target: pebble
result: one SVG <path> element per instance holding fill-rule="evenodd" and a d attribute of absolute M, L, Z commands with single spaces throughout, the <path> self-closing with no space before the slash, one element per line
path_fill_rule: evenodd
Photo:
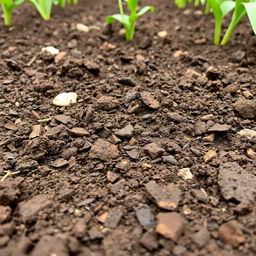
<path fill-rule="evenodd" d="M 19 212 L 20 216 L 24 219 L 29 219 L 33 217 L 40 211 L 46 208 L 52 207 L 53 205 L 53 203 L 49 196 L 45 194 L 40 194 L 33 197 L 27 201 L 24 201 L 19 204 Z"/>
<path fill-rule="evenodd" d="M 239 99 L 239 100 L 235 102 L 233 106 L 235 111 L 242 117 L 245 118 L 255 118 L 256 116 L 256 100 L 249 100 Z"/>
<path fill-rule="evenodd" d="M 206 152 L 203 158 L 204 158 L 204 161 L 205 163 L 209 163 L 213 158 L 217 157 L 217 155 L 216 151 L 212 150 L 210 150 Z"/>
<path fill-rule="evenodd" d="M 8 206 L 0 206 L 0 224 L 2 224 L 6 222 L 11 219 L 12 209 Z"/>
<path fill-rule="evenodd" d="M 250 148 L 248 150 L 247 148 L 246 154 L 250 159 L 255 160 L 256 160 L 256 152 Z"/>
<path fill-rule="evenodd" d="M 163 162 L 172 164 L 173 165 L 178 165 L 178 161 L 176 160 L 174 156 L 170 155 L 166 156 L 162 156 L 162 158 Z"/>
<path fill-rule="evenodd" d="M 157 33 L 158 37 L 163 38 L 164 38 L 169 34 L 165 31 L 160 31 Z"/>
<path fill-rule="evenodd" d="M 77 30 L 82 32 L 87 33 L 90 31 L 89 27 L 83 24 L 79 23 L 77 25 L 76 23 L 76 28 Z"/>
<path fill-rule="evenodd" d="M 65 166 L 68 165 L 69 162 L 63 158 L 58 158 L 60 159 L 57 159 L 51 163 L 51 166 L 55 168 L 60 168 Z"/>
<path fill-rule="evenodd" d="M 144 233 L 141 238 L 140 241 L 141 244 L 150 251 L 152 251 L 158 248 L 159 244 L 158 246 L 158 241 L 157 236 L 154 232 L 150 231 L 149 231 L 145 233 Z"/>
<path fill-rule="evenodd" d="M 221 74 L 221 73 L 216 67 L 210 66 L 209 66 L 206 71 L 206 77 L 211 80 L 216 80 L 220 78 Z"/>
<path fill-rule="evenodd" d="M 141 226 L 146 230 L 148 230 L 154 227 L 155 227 L 156 221 L 155 223 L 155 218 L 149 206 L 147 205 L 141 205 L 135 208 L 135 213 L 138 220 Z"/>
<path fill-rule="evenodd" d="M 123 128 L 119 130 L 116 133 L 115 131 L 115 135 L 116 135 L 121 138 L 131 138 L 133 136 L 134 128 L 131 124 L 129 124 L 127 125 Z"/>
<path fill-rule="evenodd" d="M 62 115 L 57 115 L 53 117 L 55 118 L 54 119 L 63 124 L 67 124 L 71 122 L 71 117 L 70 116 Z"/>
<path fill-rule="evenodd" d="M 91 148 L 90 155 L 89 153 L 90 158 L 99 159 L 103 161 L 107 161 L 115 159 L 119 157 L 119 151 L 116 145 L 109 143 L 109 142 L 102 139 L 98 139 L 92 146 Z"/>
<path fill-rule="evenodd" d="M 206 133 L 207 129 L 206 127 L 206 123 L 201 121 L 196 123 L 195 122 L 194 129 L 194 133 L 196 136 L 201 135 L 205 133 Z"/>
<path fill-rule="evenodd" d="M 223 124 L 219 124 L 217 123 L 215 124 L 207 130 L 209 131 L 207 132 L 225 132 L 229 131 L 232 127 L 229 125 Z"/>
<path fill-rule="evenodd" d="M 226 200 L 235 200 L 241 203 L 255 202 L 256 186 L 256 178 L 253 174 L 249 173 L 241 167 L 235 162 L 228 162 L 221 165 L 219 169 L 218 182 L 222 195 Z"/>
<path fill-rule="evenodd" d="M 45 47 L 40 50 L 45 51 L 53 55 L 55 55 L 59 54 L 59 50 L 56 48 L 52 46 L 47 46 L 49 47 Z"/>
<path fill-rule="evenodd" d="M 53 100 L 53 104 L 60 107 L 71 106 L 69 105 L 73 104 L 77 102 L 77 94 L 73 92 L 68 92 L 70 93 L 61 93 L 56 96 Z"/>
<path fill-rule="evenodd" d="M 113 229 L 117 227 L 120 222 L 123 215 L 123 212 L 122 208 L 116 207 L 111 209 L 110 210 L 107 215 L 106 218 L 105 222 L 104 220 L 104 225 L 106 228 L 110 228 Z"/>
<path fill-rule="evenodd" d="M 221 225 L 218 232 L 219 237 L 224 243 L 229 245 L 233 247 L 234 248 L 238 247 L 241 244 L 245 242 L 245 238 L 240 228 L 238 223 L 234 220 L 232 220 L 228 222 Z"/>
<path fill-rule="evenodd" d="M 199 231 L 192 235 L 192 240 L 199 248 L 203 248 L 208 243 L 210 239 L 210 234 L 209 232 L 205 227 L 201 227 L 199 230 Z"/>
<path fill-rule="evenodd" d="M 243 60 L 246 55 L 246 52 L 241 50 L 238 50 L 234 52 L 231 54 L 231 60 L 235 62 L 239 62 Z"/>
<path fill-rule="evenodd" d="M 59 238 L 56 236 L 45 235 L 41 237 L 39 241 L 34 248 L 31 254 L 31 256 L 40 256 L 44 255 L 59 256 L 67 256 L 69 255 L 69 251 L 64 240 L 64 239 Z"/>
<path fill-rule="evenodd" d="M 141 98 L 144 104 L 148 106 L 150 108 L 154 110 L 156 110 L 160 108 L 160 103 L 153 97 L 151 93 L 147 91 L 144 91 L 140 93 Z"/>
<path fill-rule="evenodd" d="M 43 130 L 43 127 L 40 125 L 33 125 L 32 127 L 32 131 L 29 136 L 30 139 L 37 137 L 39 137 L 41 134 Z"/>
<path fill-rule="evenodd" d="M 122 84 L 123 85 L 134 86 L 132 87 L 136 86 L 136 80 L 135 82 L 132 78 L 128 77 L 123 77 L 119 79 L 118 78 L 118 83 Z"/>
<path fill-rule="evenodd" d="M 190 168 L 181 168 L 183 169 L 179 169 L 177 175 L 183 179 L 184 180 L 191 180 L 193 177 L 193 175 L 191 171 L 190 172 Z"/>
<path fill-rule="evenodd" d="M 176 209 L 179 203 L 181 195 L 181 192 L 177 185 L 176 186 L 173 182 L 167 185 L 162 185 L 158 184 L 154 181 L 151 181 L 145 185 L 147 191 L 154 199 L 159 207 L 166 210 L 172 210 Z"/>
<path fill-rule="evenodd" d="M 208 198 L 207 194 L 202 191 L 203 190 L 196 189 L 192 189 L 191 192 L 192 195 L 196 198 L 198 202 L 206 203 L 208 202 Z"/>
<path fill-rule="evenodd" d="M 157 221 L 156 232 L 167 238 L 173 240 L 171 241 L 177 242 L 179 239 L 184 230 L 184 222 L 183 218 L 180 214 L 173 212 L 171 213 L 159 213 L 157 216 Z"/>
<path fill-rule="evenodd" d="M 101 96 L 100 98 L 96 100 L 96 106 L 99 110 L 100 109 L 107 111 L 110 111 L 118 107 L 119 106 L 119 102 L 116 98 L 109 96 Z"/>
<path fill-rule="evenodd" d="M 173 112 L 169 112 L 167 113 L 168 119 L 169 117 L 172 121 L 179 122 L 183 122 L 185 118 L 181 115 L 179 113 Z"/>
<path fill-rule="evenodd" d="M 250 140 L 254 138 L 255 136 L 256 138 L 256 131 L 254 130 L 248 129 L 245 129 L 241 130 L 237 133 L 238 135 L 243 136 Z"/>
<path fill-rule="evenodd" d="M 155 143 L 150 143 L 146 145 L 145 144 L 144 148 L 143 148 L 146 153 L 149 154 L 152 159 L 154 159 L 158 157 L 161 157 L 165 151 L 164 149 L 160 147 Z"/>
<path fill-rule="evenodd" d="M 76 128 L 72 128 L 72 129 L 68 131 L 72 134 L 78 136 L 88 136 L 89 134 L 89 132 L 83 128 L 78 127 L 74 127 Z"/>
<path fill-rule="evenodd" d="M 208 142 L 214 142 L 215 136 L 214 132 L 213 134 L 211 134 L 207 136 L 203 137 L 203 141 Z"/>

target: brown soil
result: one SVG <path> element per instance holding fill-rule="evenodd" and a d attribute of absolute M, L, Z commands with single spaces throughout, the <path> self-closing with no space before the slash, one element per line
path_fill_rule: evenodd
<path fill-rule="evenodd" d="M 220 47 L 212 45 L 213 31 L 213 20 L 211 16 L 204 16 L 194 9 L 177 10 L 170 0 L 142 1 L 143 5 L 153 3 L 157 10 L 154 14 L 144 16 L 139 22 L 135 40 L 127 43 L 118 32 L 120 25 L 115 24 L 112 29 L 105 25 L 104 17 L 117 11 L 115 1 L 89 0 L 80 3 L 77 7 L 70 6 L 64 10 L 55 7 L 52 20 L 44 23 L 27 4 L 15 10 L 15 27 L 8 29 L 1 25 L 0 92 L 0 169 L 2 179 L 0 186 L 0 255 L 59 255 L 107 255 L 111 256 L 136 255 L 256 255 L 256 209 L 255 205 L 256 185 L 256 137 L 241 136 L 237 133 L 244 129 L 256 130 L 255 73 L 255 39 L 250 32 L 249 25 L 246 20 L 239 26 L 228 46 Z M 69 107 L 57 107 L 52 104 L 53 97 L 62 92 L 77 92 L 79 101 Z M 58 59 L 40 50 L 49 44 L 66 53 L 64 57 Z M 98 26 L 86 34 L 76 30 L 76 23 Z M 41 135 L 31 139 L 32 125 L 40 125 Z M 157 35 L 160 30 L 168 33 L 164 39 Z"/>

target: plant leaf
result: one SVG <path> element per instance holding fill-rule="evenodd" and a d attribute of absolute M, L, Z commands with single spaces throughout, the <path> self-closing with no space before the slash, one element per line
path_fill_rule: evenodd
<path fill-rule="evenodd" d="M 113 21 L 117 21 L 123 24 L 124 25 L 130 26 L 129 25 L 129 17 L 128 15 L 114 14 L 116 15 L 109 16 L 106 18 L 106 22 L 109 24 L 113 23 Z"/>
<path fill-rule="evenodd" d="M 150 11 L 152 12 L 156 9 L 152 6 L 146 6 L 140 10 L 137 14 L 138 18 L 139 17 L 143 15 L 147 12 Z"/>
<path fill-rule="evenodd" d="M 236 4 L 235 3 L 234 1 L 228 0 L 229 1 L 225 1 L 221 4 L 220 9 L 221 7 L 223 17 L 225 17 L 228 13 L 234 9 Z"/>
<path fill-rule="evenodd" d="M 256 35 L 256 14 L 255 16 L 256 12 L 256 2 L 251 2 L 249 3 L 243 3 L 243 4 L 245 8 L 251 24 L 253 30 Z"/>

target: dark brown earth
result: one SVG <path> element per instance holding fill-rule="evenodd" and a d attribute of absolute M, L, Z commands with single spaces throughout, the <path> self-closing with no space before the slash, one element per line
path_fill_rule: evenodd
<path fill-rule="evenodd" d="M 229 256 L 256 255 L 256 121 L 255 39 L 246 20 L 239 26 L 228 46 L 220 47 L 212 45 L 213 31 L 213 20 L 211 16 L 205 16 L 194 9 L 177 10 L 170 0 L 142 1 L 156 6 L 156 13 L 141 18 L 134 42 L 127 42 L 118 33 L 120 26 L 116 23 L 112 30 L 104 24 L 104 16 L 116 13 L 116 1 L 90 0 L 81 3 L 76 7 L 70 6 L 64 10 L 55 8 L 52 21 L 42 22 L 28 4 L 18 9 L 14 20 L 16 27 L 4 28 L 1 22 L 0 97 L 0 172 L 0 255 L 62 256 L 69 255 L 111 256 L 142 255 L 216 255 Z M 68 107 L 57 107 L 52 104 L 53 98 L 61 92 L 77 92 L 78 102 Z M 55 57 L 40 50 L 50 45 L 58 48 L 62 53 Z M 78 22 L 92 27 L 89 33 L 80 32 L 75 29 Z M 167 36 L 163 39 L 157 34 L 161 31 L 167 31 Z"/>

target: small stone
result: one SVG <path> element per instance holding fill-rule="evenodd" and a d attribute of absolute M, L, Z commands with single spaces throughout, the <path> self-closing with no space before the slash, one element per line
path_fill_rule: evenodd
<path fill-rule="evenodd" d="M 201 135 L 205 133 L 206 133 L 207 129 L 206 128 L 206 123 L 204 122 L 197 122 L 196 124 L 195 122 L 194 128 L 194 132 L 196 136 Z"/>
<path fill-rule="evenodd" d="M 240 99 L 236 102 L 235 102 L 233 106 L 235 110 L 241 117 L 246 118 L 255 118 L 256 116 L 256 100 L 246 100 Z"/>
<path fill-rule="evenodd" d="M 238 224 L 235 220 L 232 220 L 228 222 L 221 225 L 218 232 L 219 236 L 219 237 L 224 243 L 229 245 L 233 247 L 234 248 L 238 247 L 241 244 L 245 242 L 245 238 Z"/>
<path fill-rule="evenodd" d="M 76 156 L 77 154 L 78 149 L 75 147 L 70 147 L 72 148 L 68 148 L 63 151 L 61 155 L 65 160 L 69 160 L 72 156 Z"/>
<path fill-rule="evenodd" d="M 172 251 L 175 256 L 184 255 L 184 253 L 188 250 L 183 246 L 179 245 L 175 245 L 177 246 L 174 246 Z"/>
<path fill-rule="evenodd" d="M 90 31 L 89 27 L 83 24 L 79 23 L 77 24 L 76 25 L 76 29 L 81 32 L 88 33 Z"/>
<path fill-rule="evenodd" d="M 55 55 L 59 54 L 59 50 L 56 48 L 52 46 L 50 46 L 42 48 L 42 51 L 45 51 L 53 55 Z"/>
<path fill-rule="evenodd" d="M 110 171 L 107 172 L 107 177 L 108 181 L 110 181 L 112 183 L 116 181 L 117 181 L 120 176 L 121 175 L 114 172 Z"/>
<path fill-rule="evenodd" d="M 157 249 L 158 247 L 158 242 L 156 234 L 151 231 L 147 231 L 149 232 L 144 233 L 141 238 L 140 241 L 141 244 L 146 248 L 151 251 Z"/>
<path fill-rule="evenodd" d="M 247 98 L 252 98 L 253 96 L 253 95 L 250 91 L 246 90 L 241 93 Z"/>
<path fill-rule="evenodd" d="M 256 131 L 254 130 L 248 129 L 244 129 L 240 131 L 236 134 L 240 134 L 238 135 L 243 136 L 250 140 L 254 138 L 255 136 L 256 138 Z"/>
<path fill-rule="evenodd" d="M 190 172 L 190 168 L 181 168 L 183 169 L 179 169 L 177 175 L 183 179 L 184 180 L 191 180 L 193 177 L 193 175 L 191 171 Z"/>
<path fill-rule="evenodd" d="M 199 202 L 207 203 L 208 202 L 208 198 L 206 193 L 205 193 L 201 190 L 197 189 L 193 189 L 192 188 L 191 193 Z"/>
<path fill-rule="evenodd" d="M 76 222 L 73 227 L 73 231 L 76 237 L 83 238 L 81 237 L 85 236 L 87 229 L 87 225 L 85 219 L 81 218 L 79 218 Z"/>
<path fill-rule="evenodd" d="M 73 92 L 68 92 L 70 93 L 61 93 L 56 96 L 53 100 L 53 104 L 60 107 L 71 106 L 69 105 L 73 104 L 77 102 L 77 94 Z"/>
<path fill-rule="evenodd" d="M 179 214 L 174 212 L 172 213 L 159 213 L 157 216 L 158 223 L 157 221 L 157 223 L 156 232 L 162 235 L 167 238 L 173 240 L 171 241 L 177 242 L 184 229 L 184 222 L 183 217 Z"/>
<path fill-rule="evenodd" d="M 206 75 L 208 79 L 212 80 L 216 80 L 220 78 L 221 73 L 216 67 L 210 66 L 209 66 L 206 71 Z"/>
<path fill-rule="evenodd" d="M 70 131 L 71 134 L 78 136 L 88 136 L 89 134 L 89 132 L 83 128 L 75 127 L 77 128 L 72 128 Z"/>
<path fill-rule="evenodd" d="M 131 138 L 133 134 L 134 129 L 132 125 L 130 124 L 128 124 L 128 125 L 121 129 L 116 132 L 115 131 L 115 135 L 116 135 L 121 138 Z"/>
<path fill-rule="evenodd" d="M 180 200 L 181 192 L 177 185 L 171 183 L 167 185 L 162 185 L 158 184 L 154 181 L 151 181 L 145 185 L 147 191 L 154 199 L 159 207 L 164 209 L 167 210 L 172 210 L 176 209 L 178 205 Z"/>
<path fill-rule="evenodd" d="M 203 137 L 203 141 L 208 142 L 214 142 L 215 136 L 214 132 L 213 134 L 211 134 L 207 136 Z"/>
<path fill-rule="evenodd" d="M 56 168 L 60 168 L 65 166 L 68 165 L 69 162 L 63 158 L 60 158 L 56 160 L 51 163 L 51 166 Z"/>
<path fill-rule="evenodd" d="M 207 130 L 209 131 L 207 132 L 225 132 L 229 131 L 232 127 L 229 125 L 224 124 L 224 125 L 216 123 L 217 124 L 215 124 Z"/>
<path fill-rule="evenodd" d="M 203 158 L 204 158 L 204 161 L 205 163 L 209 163 L 213 158 L 217 157 L 217 155 L 216 151 L 212 150 L 210 150 L 206 152 Z"/>
<path fill-rule="evenodd" d="M 44 235 L 39 241 L 34 248 L 31 254 L 31 256 L 40 256 L 44 255 L 58 256 L 65 256 L 69 255 L 69 251 L 65 243 L 64 239 L 59 238 L 56 236 Z"/>
<path fill-rule="evenodd" d="M 135 210 L 136 216 L 141 226 L 146 230 L 148 230 L 154 227 L 155 225 L 155 218 L 149 206 L 147 205 L 142 205 L 135 208 Z"/>
<path fill-rule="evenodd" d="M 99 64 L 95 63 L 97 62 L 87 60 L 85 62 L 84 60 L 84 64 L 83 62 L 85 68 L 90 72 L 95 75 L 98 75 L 100 72 L 100 68 Z"/>
<path fill-rule="evenodd" d="M 246 52 L 241 50 L 238 50 L 234 52 L 231 54 L 231 60 L 235 62 L 239 62 L 243 60 L 246 55 Z"/>
<path fill-rule="evenodd" d="M 0 224 L 2 224 L 10 220 L 11 216 L 12 210 L 9 206 L 0 206 Z"/>
<path fill-rule="evenodd" d="M 120 222 L 123 215 L 123 210 L 121 208 L 117 207 L 113 208 L 108 212 L 108 215 L 104 223 L 105 227 L 109 228 L 114 229 L 117 227 Z"/>
<path fill-rule="evenodd" d="M 241 203 L 255 202 L 256 186 L 256 178 L 253 174 L 248 172 L 241 167 L 235 162 L 228 162 L 221 165 L 219 169 L 218 182 L 222 195 L 226 200 L 234 200 Z"/>
<path fill-rule="evenodd" d="M 210 239 L 210 234 L 206 228 L 205 227 L 201 227 L 199 231 L 192 235 L 192 238 L 193 242 L 197 244 L 199 248 L 203 248 L 208 243 Z"/>
<path fill-rule="evenodd" d="M 118 78 L 118 83 L 122 84 L 123 85 L 134 86 L 132 87 L 136 86 L 136 82 L 132 79 L 129 77 L 123 77 L 119 79 Z"/>
<path fill-rule="evenodd" d="M 256 152 L 254 151 L 250 148 L 248 150 L 247 148 L 246 154 L 250 159 L 255 160 L 256 160 Z"/>
<path fill-rule="evenodd" d="M 34 217 L 38 212 L 44 209 L 52 206 L 53 204 L 52 200 L 50 200 L 48 195 L 44 194 L 40 194 L 33 197 L 27 201 L 26 202 L 24 201 L 19 204 L 19 213 L 22 218 L 27 219 Z"/>
<path fill-rule="evenodd" d="M 212 114 L 207 114 L 209 115 L 205 115 L 201 117 L 201 120 L 204 121 L 208 121 L 213 119 L 214 117 L 214 115 Z"/>
<path fill-rule="evenodd" d="M 158 37 L 163 38 L 164 38 L 169 34 L 165 31 L 161 31 L 157 33 Z"/>
<path fill-rule="evenodd" d="M 144 104 L 148 106 L 150 108 L 156 110 L 160 108 L 160 103 L 153 97 L 151 93 L 147 91 L 144 91 L 140 93 L 141 98 Z"/>
<path fill-rule="evenodd" d="M 100 239 L 104 238 L 103 237 L 103 235 L 101 231 L 95 226 L 93 226 L 89 231 L 88 233 L 91 240 Z"/>
<path fill-rule="evenodd" d="M 96 100 L 96 106 L 99 110 L 100 109 L 107 111 L 110 111 L 117 108 L 119 106 L 119 102 L 116 98 L 109 96 L 101 96 L 100 98 Z"/>
<path fill-rule="evenodd" d="M 178 161 L 176 160 L 174 156 L 170 155 L 166 156 L 162 156 L 162 158 L 163 162 L 172 164 L 173 165 L 178 165 Z"/>
<path fill-rule="evenodd" d="M 169 118 L 174 121 L 177 122 L 183 122 L 185 118 L 181 115 L 179 113 L 173 112 L 168 112 L 167 114 L 168 118 Z"/>
<path fill-rule="evenodd" d="M 196 71 L 191 69 L 187 69 L 184 75 L 180 80 L 179 85 L 182 87 L 188 87 L 188 88 L 195 85 L 198 86 L 202 86 L 206 84 L 208 80 L 206 76 L 204 74 L 200 74 L 200 73 Z"/>
<path fill-rule="evenodd" d="M 97 159 L 99 159 L 103 161 L 107 161 L 115 159 L 119 157 L 119 151 L 117 147 L 113 144 L 109 143 L 109 142 L 102 139 L 98 139 L 93 145 L 91 148 L 90 155 L 89 153 L 90 158 Z"/>
<path fill-rule="evenodd" d="M 71 117 L 70 116 L 62 115 L 57 115 L 53 117 L 56 119 L 54 120 L 56 120 L 61 123 L 64 124 L 69 124 L 67 123 L 71 122 Z"/>
<path fill-rule="evenodd" d="M 158 157 L 161 157 L 165 151 L 165 150 L 160 147 L 155 143 L 150 143 L 145 146 L 144 147 L 144 151 L 149 154 L 152 159 L 154 159 Z"/>
<path fill-rule="evenodd" d="M 37 137 L 39 137 L 41 134 L 43 130 L 43 127 L 40 125 L 33 125 L 32 127 L 32 131 L 29 136 L 30 139 Z"/>

